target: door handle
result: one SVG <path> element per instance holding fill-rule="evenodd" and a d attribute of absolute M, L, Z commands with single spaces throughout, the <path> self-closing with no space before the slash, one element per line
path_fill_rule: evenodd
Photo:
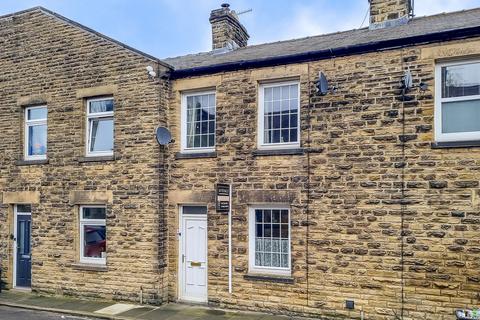
<path fill-rule="evenodd" d="M 185 263 L 185 254 L 182 254 L 182 263 Z"/>

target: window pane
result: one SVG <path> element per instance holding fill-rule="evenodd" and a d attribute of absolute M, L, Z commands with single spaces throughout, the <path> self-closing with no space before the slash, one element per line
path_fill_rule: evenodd
<path fill-rule="evenodd" d="M 251 235 L 255 237 L 255 266 L 263 267 L 282 268 L 289 268 L 289 264 L 288 257 L 290 248 L 289 237 L 288 210 L 268 209 L 255 209 L 255 235 Z M 281 223 L 283 219 L 285 222 Z"/>
<path fill-rule="evenodd" d="M 293 84 L 264 89 L 264 142 L 266 144 L 287 143 L 298 142 L 297 128 L 298 126 L 298 84 Z"/>
<path fill-rule="evenodd" d="M 183 214 L 207 214 L 207 207 L 205 206 L 183 206 Z"/>
<path fill-rule="evenodd" d="M 47 108 L 45 107 L 41 107 L 43 108 L 32 108 L 28 109 L 27 114 L 28 114 L 27 117 L 28 120 L 40 120 L 47 119 Z"/>
<path fill-rule="evenodd" d="M 91 132 L 90 135 L 91 139 L 90 148 L 90 152 L 98 152 L 105 151 L 103 152 L 113 151 L 113 136 L 114 132 L 113 119 L 109 118 L 100 118 L 96 119 L 90 119 L 90 128 Z"/>
<path fill-rule="evenodd" d="M 20 213 L 31 213 L 31 205 L 17 205 L 17 212 Z"/>
<path fill-rule="evenodd" d="M 47 147 L 47 125 L 37 125 L 33 126 L 28 126 L 28 156 L 46 155 Z"/>
<path fill-rule="evenodd" d="M 110 100 L 90 101 L 89 104 L 89 112 L 92 113 L 108 112 L 112 112 L 114 110 L 113 99 L 108 99 Z"/>
<path fill-rule="evenodd" d="M 263 222 L 263 210 L 255 210 L 255 215 L 257 224 L 258 223 Z"/>
<path fill-rule="evenodd" d="M 106 226 L 83 225 L 84 252 L 84 257 L 91 258 L 105 258 L 106 246 Z"/>
<path fill-rule="evenodd" d="M 471 132 L 480 131 L 480 100 L 474 100 L 472 101 L 466 101 L 443 103 L 442 106 L 442 133 Z"/>
<path fill-rule="evenodd" d="M 106 208 L 101 208 L 103 207 L 94 208 L 87 207 L 83 208 L 83 219 L 106 219 Z"/>
<path fill-rule="evenodd" d="M 476 95 L 480 95 L 480 63 L 474 63 L 470 64 L 444 67 L 442 69 L 442 97 L 444 98 Z"/>
<path fill-rule="evenodd" d="M 187 135 L 186 148 L 208 148 L 216 146 L 214 137 L 215 131 L 215 94 L 204 94 L 206 95 L 191 96 L 187 97 L 187 117 L 186 121 L 187 127 L 186 137 Z"/>

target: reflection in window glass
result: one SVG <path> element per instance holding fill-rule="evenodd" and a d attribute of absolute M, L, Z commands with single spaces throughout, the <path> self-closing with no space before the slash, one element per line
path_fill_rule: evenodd
<path fill-rule="evenodd" d="M 472 64 L 467 64 L 448 66 L 442 68 L 442 98 L 460 97 L 480 95 L 480 63 L 470 63 Z"/>
<path fill-rule="evenodd" d="M 105 258 L 106 246 L 106 226 L 84 225 L 83 231 L 84 233 L 84 258 Z"/>
<path fill-rule="evenodd" d="M 30 107 L 26 109 L 25 124 L 25 159 L 35 160 L 36 159 L 45 159 L 47 151 L 47 107 Z"/>
<path fill-rule="evenodd" d="M 80 222 L 80 238 L 81 242 L 80 253 L 80 261 L 87 263 L 98 263 L 105 264 L 106 260 L 106 207 L 81 207 Z"/>
<path fill-rule="evenodd" d="M 110 99 L 97 99 L 88 101 L 88 129 L 87 136 L 88 142 L 87 155 L 112 155 L 114 146 L 114 122 L 113 118 L 114 114 L 114 108 L 113 99 L 109 98 Z"/>

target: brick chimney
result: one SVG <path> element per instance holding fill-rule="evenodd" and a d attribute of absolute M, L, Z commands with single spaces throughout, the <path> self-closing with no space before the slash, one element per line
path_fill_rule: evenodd
<path fill-rule="evenodd" d="M 407 24 L 410 19 L 413 15 L 413 11 L 412 0 L 369 0 L 370 6 L 370 29 L 379 29 L 392 27 L 400 25 Z"/>
<path fill-rule="evenodd" d="M 247 46 L 247 42 L 249 38 L 247 31 L 244 26 L 240 22 L 236 12 L 229 9 L 230 5 L 226 3 L 222 4 L 220 9 L 212 10 L 209 20 L 212 26 L 212 49 L 215 51 L 230 51 L 238 48 Z"/>

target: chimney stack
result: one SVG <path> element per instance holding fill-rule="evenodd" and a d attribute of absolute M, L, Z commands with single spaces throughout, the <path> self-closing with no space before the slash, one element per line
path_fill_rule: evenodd
<path fill-rule="evenodd" d="M 247 46 L 247 42 L 249 38 L 247 31 L 244 26 L 240 22 L 236 12 L 229 9 L 230 5 L 226 3 L 222 4 L 220 9 L 216 9 L 211 11 L 210 19 L 209 20 L 212 26 L 212 50 L 227 52 L 238 48 Z"/>
<path fill-rule="evenodd" d="M 413 17 L 413 0 L 368 0 L 370 4 L 370 29 L 380 29 L 392 27 L 407 24 L 411 17 Z"/>

